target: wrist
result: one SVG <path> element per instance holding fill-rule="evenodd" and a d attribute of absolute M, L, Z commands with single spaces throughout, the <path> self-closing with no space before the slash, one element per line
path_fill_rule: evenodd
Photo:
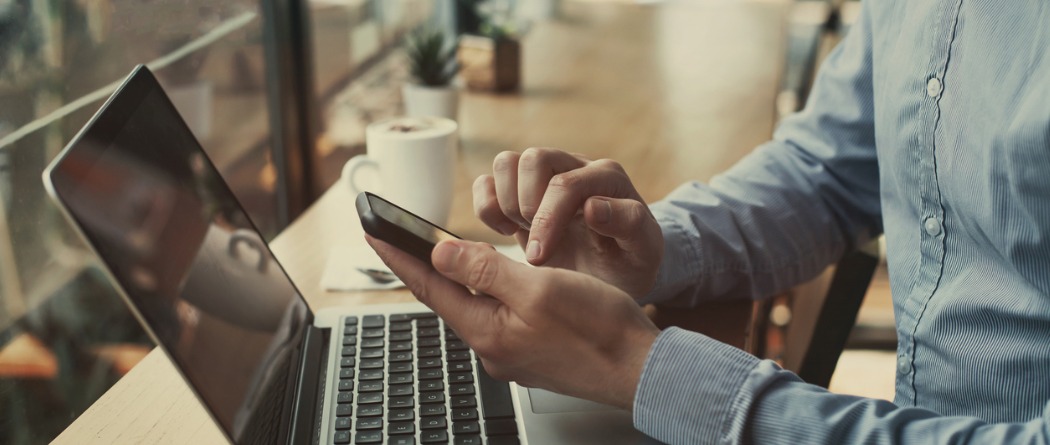
<path fill-rule="evenodd" d="M 624 354 L 621 358 L 619 373 L 623 378 L 618 384 L 614 392 L 615 396 L 614 405 L 631 412 L 633 408 L 635 398 L 641 377 L 651 350 L 661 331 L 652 325 L 649 329 L 644 329 L 631 335 L 629 340 L 625 344 Z"/>

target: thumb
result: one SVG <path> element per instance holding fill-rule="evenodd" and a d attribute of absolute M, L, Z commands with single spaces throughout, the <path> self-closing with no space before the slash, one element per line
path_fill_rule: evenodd
<path fill-rule="evenodd" d="M 530 268 L 499 253 L 489 244 L 462 240 L 447 240 L 440 243 L 434 248 L 431 259 L 435 269 L 446 277 L 478 292 L 491 296 L 509 306 L 514 306 L 521 294 L 521 290 L 528 287 Z"/>
<path fill-rule="evenodd" d="M 652 243 L 652 236 L 662 236 L 659 231 L 659 227 L 646 204 L 634 199 L 618 199 L 603 197 L 591 197 L 584 204 L 584 218 L 588 227 L 599 234 L 608 237 L 613 238 L 622 249 L 629 252 L 635 252 Z"/>

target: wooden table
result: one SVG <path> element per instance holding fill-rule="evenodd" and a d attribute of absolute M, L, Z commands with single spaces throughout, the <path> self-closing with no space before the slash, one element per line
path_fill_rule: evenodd
<path fill-rule="evenodd" d="M 460 118 L 462 147 L 450 228 L 468 238 L 503 243 L 511 242 L 489 231 L 473 217 L 470 186 L 476 176 L 490 171 L 492 158 L 500 151 L 537 146 L 559 147 L 595 158 L 609 157 L 622 162 L 644 198 L 655 201 L 686 180 L 707 180 L 767 139 L 772 129 L 773 104 L 782 50 L 783 18 L 787 3 L 763 1 L 635 6 L 567 2 L 561 19 L 536 25 L 524 41 L 523 88 L 519 93 L 504 95 L 464 94 Z M 164 355 L 155 349 L 58 437 L 54 443 L 223 443 L 224 438 Z M 349 191 L 339 182 L 272 242 L 272 249 L 313 309 L 413 300 L 406 291 L 338 293 L 323 291 L 319 282 L 330 248 L 363 242 Z"/>

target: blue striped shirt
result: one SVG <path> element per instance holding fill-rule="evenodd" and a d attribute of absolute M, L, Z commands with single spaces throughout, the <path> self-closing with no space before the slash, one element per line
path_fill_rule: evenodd
<path fill-rule="evenodd" d="M 688 183 L 651 207 L 664 230 L 667 249 L 656 288 L 647 300 L 687 306 L 715 298 L 768 296 L 814 276 L 844 253 L 884 232 L 898 339 L 895 402 L 830 394 L 773 365 L 700 335 L 672 328 L 660 334 L 650 353 L 635 398 L 634 417 L 638 429 L 666 443 L 1050 443 L 1050 112 L 1050 0 L 872 0 L 863 5 L 859 21 L 822 66 L 806 109 L 781 123 L 771 140 L 709 184 Z"/>

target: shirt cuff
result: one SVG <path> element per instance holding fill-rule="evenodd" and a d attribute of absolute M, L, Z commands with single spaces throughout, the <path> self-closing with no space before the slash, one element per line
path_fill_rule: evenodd
<path fill-rule="evenodd" d="M 695 279 L 697 271 L 701 270 L 701 258 L 697 249 L 699 234 L 688 232 L 678 220 L 669 216 L 659 215 L 657 220 L 661 228 L 664 240 L 664 252 L 659 266 L 657 278 L 653 288 L 648 294 L 638 299 L 639 304 L 643 305 L 663 302 L 674 298 Z M 659 214 L 658 208 L 654 207 L 653 212 Z"/>
<path fill-rule="evenodd" d="M 697 333 L 670 327 L 659 335 L 649 353 L 636 392 L 633 409 L 633 420 L 635 428 L 649 436 L 669 444 L 723 443 L 736 441 L 740 432 L 739 425 L 747 411 L 751 395 L 743 393 L 742 388 L 751 371 L 760 363 L 759 359 L 743 351 Z"/>

